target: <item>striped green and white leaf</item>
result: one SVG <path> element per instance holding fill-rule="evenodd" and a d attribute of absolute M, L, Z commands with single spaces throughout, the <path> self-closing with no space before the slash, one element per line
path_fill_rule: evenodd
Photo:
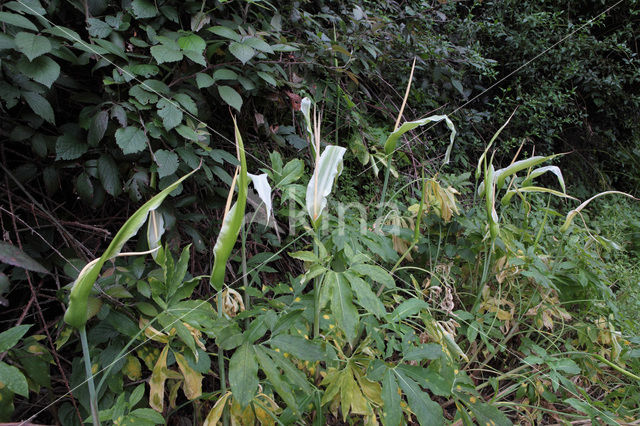
<path fill-rule="evenodd" d="M 316 224 L 327 204 L 327 198 L 331 192 L 335 181 L 341 173 L 343 169 L 343 158 L 346 148 L 330 145 L 324 150 L 317 163 L 312 177 L 307 187 L 306 196 L 306 208 L 312 223 Z"/>
<path fill-rule="evenodd" d="M 267 217 L 267 225 L 271 216 L 272 208 L 272 202 L 271 197 L 272 189 L 268 181 L 268 175 L 266 173 L 258 175 L 248 174 L 248 176 L 251 180 L 255 189 L 263 203 L 266 209 Z"/>
<path fill-rule="evenodd" d="M 115 236 L 106 250 L 101 257 L 90 262 L 82 269 L 71 290 L 68 307 L 63 320 L 68 324 L 76 328 L 82 328 L 87 320 L 87 303 L 90 292 L 103 266 L 106 261 L 119 255 L 125 243 L 138 232 L 145 222 L 150 211 L 157 209 L 167 196 L 181 184 L 186 179 L 199 169 L 196 169 L 179 179 L 152 198 L 136 211 L 124 224 Z"/>
<path fill-rule="evenodd" d="M 505 195 L 502 197 L 501 201 L 502 207 L 508 204 L 513 196 L 518 193 L 548 193 L 554 195 L 558 197 L 565 198 L 575 199 L 576 198 L 566 194 L 566 193 L 543 187 L 533 186 L 528 186 L 524 187 L 521 187 L 507 191 Z"/>
<path fill-rule="evenodd" d="M 566 232 L 571 224 L 575 216 L 583 210 L 589 203 L 595 199 L 605 195 L 613 194 L 617 194 L 626 196 L 635 200 L 639 200 L 628 193 L 626 193 L 619 191 L 605 191 L 595 195 L 582 203 L 575 209 L 571 210 L 567 215 L 565 221 L 563 225 L 560 229 L 561 232 Z"/>
<path fill-rule="evenodd" d="M 450 130 L 450 143 L 446 151 L 443 164 L 447 164 L 450 158 L 450 154 L 454 143 L 455 137 L 457 132 L 453 123 L 446 115 L 434 115 L 418 120 L 404 123 L 396 130 L 390 134 L 385 142 L 384 147 L 385 154 L 389 155 L 395 151 L 398 139 L 407 132 L 416 128 L 432 122 L 437 122 L 444 121 Z"/>

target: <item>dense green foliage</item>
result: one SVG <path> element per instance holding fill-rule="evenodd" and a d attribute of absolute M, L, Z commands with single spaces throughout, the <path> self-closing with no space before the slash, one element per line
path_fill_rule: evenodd
<path fill-rule="evenodd" d="M 634 197 L 611 193 L 579 208 L 580 202 L 605 189 L 639 195 L 640 125 L 639 1 L 604 4 L 599 1 L 409 1 L 403 2 L 287 1 L 13 0 L 0 4 L 0 221 L 4 238 L 0 246 L 0 362 L 0 420 L 74 425 L 91 422 L 92 410 L 104 424 L 255 424 L 537 424 L 579 421 L 614 424 L 638 420 L 640 401 L 640 222 Z"/>

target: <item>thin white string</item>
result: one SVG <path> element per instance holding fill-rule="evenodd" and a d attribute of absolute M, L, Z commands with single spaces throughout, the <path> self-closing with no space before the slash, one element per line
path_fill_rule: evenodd
<path fill-rule="evenodd" d="M 571 37 L 588 25 L 613 9 L 619 5 L 624 0 L 620 0 L 602 12 L 590 19 L 585 23 L 581 25 L 576 29 L 529 60 L 484 90 L 467 101 L 447 115 L 449 116 L 453 115 L 457 112 L 471 103 L 487 92 L 499 85 L 512 76 L 520 71 L 528 65 Z M 434 123 L 420 132 L 418 135 L 412 138 L 404 144 L 400 144 L 388 155 L 390 156 L 405 145 L 409 145 L 410 143 L 435 126 L 438 123 Z M 355 176 L 358 177 L 373 167 L 372 165 L 366 168 L 357 175 Z M 435 110 L 442 108 L 445 104 L 444 104 Z"/>

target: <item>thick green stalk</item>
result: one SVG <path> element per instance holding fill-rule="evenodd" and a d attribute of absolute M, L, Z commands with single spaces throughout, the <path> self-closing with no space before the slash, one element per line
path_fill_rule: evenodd
<path fill-rule="evenodd" d="M 94 384 L 92 368 L 86 333 L 86 329 L 84 326 L 79 329 L 86 375 L 90 398 L 90 404 L 93 426 L 100 426 L 99 417 L 99 413 L 97 401 L 97 395 Z"/>
<path fill-rule="evenodd" d="M 241 255 L 242 261 L 241 265 L 242 269 L 242 276 L 244 289 L 244 293 L 243 297 L 244 301 L 245 309 L 248 310 L 250 309 L 250 298 L 248 290 L 249 290 L 249 284 L 247 276 L 247 269 L 246 246 L 246 226 L 247 225 L 243 224 L 241 230 Z M 245 320 L 245 327 L 248 327 L 250 322 L 248 316 Z"/>
<path fill-rule="evenodd" d="M 221 387 L 221 395 L 225 395 L 227 392 L 226 377 L 226 373 L 224 359 L 224 351 L 220 346 L 218 349 L 218 360 L 219 376 Z M 217 300 L 218 317 L 222 319 L 223 313 L 223 300 L 222 293 L 219 293 Z M 230 421 L 229 411 L 226 404 L 223 413 L 223 425 L 228 426 Z"/>

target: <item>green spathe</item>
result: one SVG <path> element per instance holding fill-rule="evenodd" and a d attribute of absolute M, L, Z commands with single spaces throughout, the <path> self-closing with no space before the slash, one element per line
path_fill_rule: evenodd
<path fill-rule="evenodd" d="M 101 257 L 94 260 L 85 266 L 74 283 L 72 287 L 69 299 L 69 305 L 64 316 L 64 321 L 68 324 L 79 329 L 85 326 L 88 317 L 87 312 L 87 304 L 89 295 L 94 283 L 97 279 L 101 269 L 105 262 L 110 259 L 117 256 L 126 242 L 133 236 L 134 236 L 146 220 L 149 212 L 156 209 L 170 193 L 174 190 L 186 179 L 199 169 L 196 169 L 181 178 L 166 188 L 151 199 L 142 206 L 128 219 L 115 236 L 108 247 Z"/>

